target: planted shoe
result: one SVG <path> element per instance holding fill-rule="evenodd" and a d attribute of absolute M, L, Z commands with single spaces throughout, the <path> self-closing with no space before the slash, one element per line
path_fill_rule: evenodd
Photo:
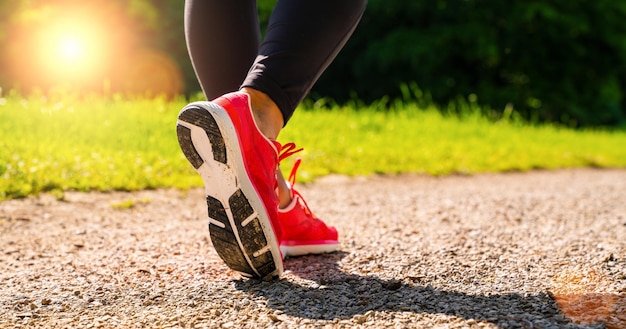
<path fill-rule="evenodd" d="M 277 184 L 275 175 L 278 163 L 279 144 L 266 138 L 259 130 L 254 121 L 249 103 L 249 97 L 246 93 L 237 92 L 225 95 L 210 102 L 197 102 L 187 105 L 178 115 L 177 130 L 178 140 L 181 148 L 186 157 L 203 179 L 208 210 L 210 239 L 218 254 L 231 269 L 241 272 L 244 276 L 265 279 L 269 279 L 279 276 L 283 271 L 282 257 L 279 245 L 281 234 L 278 222 L 278 199 L 276 193 Z"/>
<path fill-rule="evenodd" d="M 338 246 L 338 234 L 336 228 L 328 226 L 321 220 L 314 215 L 298 191 L 294 189 L 296 173 L 300 163 L 300 159 L 297 159 L 289 177 L 289 182 L 291 186 L 292 200 L 290 204 L 283 209 L 278 209 L 278 216 L 281 228 L 282 236 L 280 242 L 280 246 L 283 256 L 298 256 L 310 254 L 317 254 L 333 252 L 337 250 Z"/>

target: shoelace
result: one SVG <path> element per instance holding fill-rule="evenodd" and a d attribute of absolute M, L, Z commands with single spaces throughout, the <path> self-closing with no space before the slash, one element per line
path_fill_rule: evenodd
<path fill-rule="evenodd" d="M 282 145 L 280 153 L 278 159 L 278 163 L 294 154 L 299 152 L 303 150 L 303 148 L 296 149 L 295 143 L 292 142 Z M 301 162 L 301 158 L 297 158 L 294 163 L 294 165 L 290 173 L 288 180 L 292 188 L 295 184 L 295 181 L 297 170 Z"/>
<path fill-rule="evenodd" d="M 288 180 L 290 184 L 292 195 L 293 198 L 297 195 L 304 205 L 304 209 L 305 213 L 315 220 L 319 220 L 311 211 L 307 203 L 302 197 L 298 191 L 293 188 L 295 184 L 296 180 L 297 171 L 301 163 L 301 158 L 296 158 L 296 159 L 290 173 Z M 295 143 L 291 142 L 282 146 L 280 154 L 278 159 L 279 163 L 283 160 L 290 156 L 303 150 L 303 148 L 296 149 Z"/>
<path fill-rule="evenodd" d="M 281 146 L 280 155 L 279 153 L 278 162 L 279 162 L 290 156 L 303 150 L 303 148 L 296 149 L 296 145 L 292 141 Z"/>

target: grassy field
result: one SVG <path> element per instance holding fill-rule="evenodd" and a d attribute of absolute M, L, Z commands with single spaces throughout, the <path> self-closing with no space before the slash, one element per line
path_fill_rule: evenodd
<path fill-rule="evenodd" d="M 304 160 L 298 175 L 301 181 L 309 181 L 326 174 L 366 175 L 377 173 L 415 172 L 434 175 L 593 166 L 598 167 L 626 167 L 626 131 L 574 130 L 548 125 L 532 125 L 513 120 L 490 121 L 470 110 L 463 116 L 444 116 L 434 108 L 421 108 L 414 104 L 398 104 L 387 112 L 377 111 L 375 106 L 368 107 L 355 105 L 327 110 L 308 103 L 299 109 L 279 138 L 281 142 L 293 141 L 306 149 L 297 155 Z M 68 95 L 53 97 L 32 96 L 25 98 L 15 94 L 0 96 L 0 199 L 17 198 L 45 191 L 54 193 L 61 197 L 65 190 L 132 190 L 165 187 L 189 188 L 202 183 L 179 150 L 175 133 L 175 121 L 179 110 L 187 103 L 183 100 L 144 99 L 130 101 L 119 98 L 105 99 L 79 99 Z M 286 173 L 294 159 L 289 159 L 281 166 Z"/>

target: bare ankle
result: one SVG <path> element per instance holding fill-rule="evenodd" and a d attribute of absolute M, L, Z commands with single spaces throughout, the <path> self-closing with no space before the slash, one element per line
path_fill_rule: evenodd
<path fill-rule="evenodd" d="M 247 87 L 242 89 L 242 91 L 250 96 L 250 104 L 254 119 L 259 129 L 267 138 L 275 140 L 283 126 L 284 123 L 281 111 L 271 98 L 266 94 L 260 91 Z"/>
<path fill-rule="evenodd" d="M 279 209 L 283 209 L 287 207 L 291 203 L 292 199 L 292 194 L 290 185 L 288 184 L 281 171 L 278 167 L 276 174 L 277 181 L 278 185 L 277 192 L 278 190 L 279 204 Z"/>

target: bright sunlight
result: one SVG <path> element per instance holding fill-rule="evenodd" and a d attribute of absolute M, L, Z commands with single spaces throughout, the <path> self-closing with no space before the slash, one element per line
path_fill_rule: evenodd
<path fill-rule="evenodd" d="M 79 88 L 90 89 L 101 86 L 111 65 L 113 44 L 123 50 L 128 44 L 125 40 L 132 29 L 123 24 L 111 21 L 111 17 L 120 17 L 118 6 L 106 3 L 89 3 L 78 6 L 61 5 L 54 6 L 52 1 L 35 3 L 30 6 L 25 6 L 15 14 L 10 34 L 8 34 L 10 47 L 6 49 L 7 57 L 12 65 L 7 75 L 21 88 L 37 87 L 46 88 L 58 85 L 68 85 Z"/>
<path fill-rule="evenodd" d="M 9 46 L 2 50 L 9 65 L 4 73 L 14 86 L 27 93 L 33 90 L 49 91 L 58 87 L 62 90 L 74 90 L 87 93 L 100 93 L 104 94 L 119 93 L 130 95 L 164 95 L 174 97 L 182 92 L 184 80 L 179 66 L 169 55 L 147 43 L 142 37 L 142 33 L 147 33 L 138 17 L 127 14 L 127 8 L 122 1 L 98 1 L 68 2 L 64 0 L 46 0 L 21 7 L 21 11 L 14 13 L 7 38 Z"/>
<path fill-rule="evenodd" d="M 40 54 L 39 59 L 45 70 L 52 78 L 77 79 L 82 79 L 94 75 L 103 64 L 103 60 L 102 55 L 104 51 L 102 46 L 104 38 L 104 34 L 101 27 L 92 22 L 79 18 L 73 18 L 69 17 L 56 21 L 50 22 L 46 29 L 40 30 L 38 34 L 37 53 Z"/>
<path fill-rule="evenodd" d="M 84 50 L 84 44 L 81 40 L 73 36 L 69 36 L 62 39 L 59 44 L 59 54 L 61 58 L 67 61 L 75 61 L 80 60 Z"/>

